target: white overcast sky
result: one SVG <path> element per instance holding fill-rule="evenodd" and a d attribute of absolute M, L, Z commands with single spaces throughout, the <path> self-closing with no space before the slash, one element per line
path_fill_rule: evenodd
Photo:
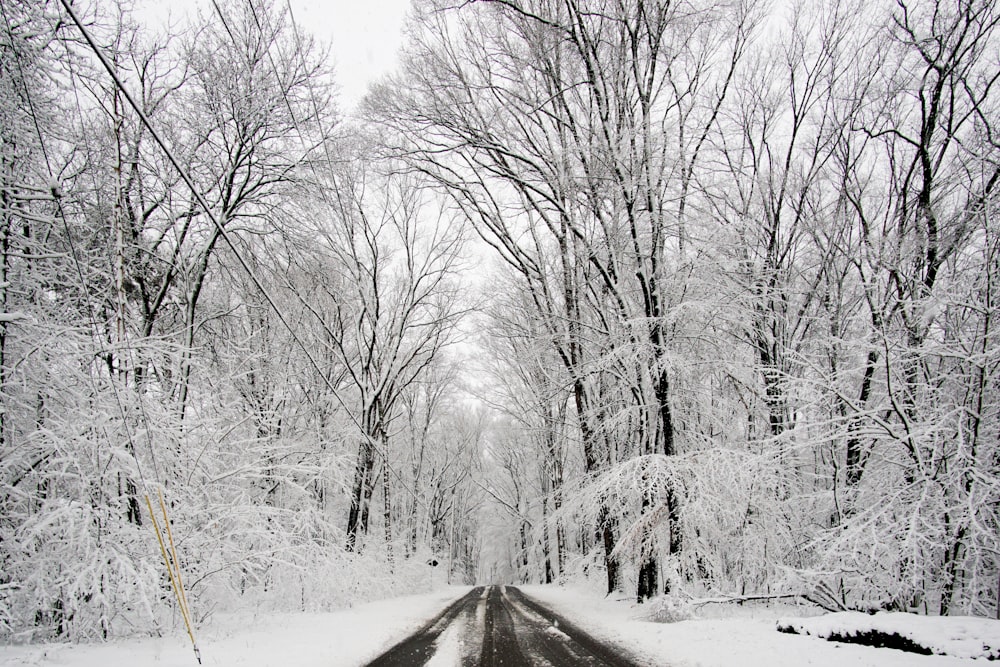
<path fill-rule="evenodd" d="M 329 46 L 341 95 L 341 110 L 349 114 L 365 92 L 369 83 L 388 73 L 395 67 L 397 52 L 401 44 L 403 23 L 409 10 L 410 0 L 290 0 L 294 17 L 299 28 L 310 32 L 323 43 Z M 197 6 L 204 12 L 211 12 L 210 0 L 139 0 L 139 16 L 152 24 L 166 20 L 168 15 L 177 20 Z M 283 7 L 287 0 L 274 0 L 276 7 Z"/>
<path fill-rule="evenodd" d="M 389 72 L 395 67 L 397 54 L 402 38 L 402 28 L 411 0 L 292 0 L 293 14 L 298 25 L 311 31 L 317 38 L 330 45 L 335 67 L 337 81 L 341 88 L 341 99 L 344 111 L 349 112 L 364 93 L 369 83 Z"/>

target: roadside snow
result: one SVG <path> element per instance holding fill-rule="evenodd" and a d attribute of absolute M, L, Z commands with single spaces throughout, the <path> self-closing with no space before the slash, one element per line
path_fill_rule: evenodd
<path fill-rule="evenodd" d="M 378 601 L 330 613 L 303 613 L 224 617 L 196 633 L 204 666 L 221 665 L 236 667 L 322 667 L 364 665 L 393 644 L 415 631 L 452 602 L 469 591 L 470 587 L 450 587 L 433 593 Z M 110 665 L 140 665 L 154 667 L 191 667 L 197 665 L 187 635 L 177 634 L 171 637 L 139 639 L 92 645 L 55 644 L 19 646 L 0 646 L 0 664 L 45 667 L 106 667 Z"/>
<path fill-rule="evenodd" d="M 600 594 L 582 589 L 565 589 L 552 586 L 524 586 L 520 589 L 610 645 L 619 647 L 651 666 L 668 664 L 672 667 L 729 667 L 736 664 L 745 667 L 796 667 L 800 665 L 819 667 L 954 667 L 984 664 L 980 661 L 954 657 L 921 655 L 897 650 L 831 642 L 807 636 L 779 633 L 776 628 L 777 617 L 789 614 L 788 606 L 773 610 L 757 607 L 752 618 L 697 619 L 670 623 L 654 623 L 640 620 L 647 609 L 628 600 L 618 601 L 602 598 Z"/>
<path fill-rule="evenodd" d="M 918 617 L 904 614 L 840 614 L 782 620 L 801 632 L 818 636 L 784 634 L 776 630 L 777 618 L 791 613 L 788 607 L 754 609 L 753 617 L 689 620 L 666 624 L 640 620 L 650 610 L 626 600 L 608 600 L 591 591 L 550 586 L 522 586 L 521 590 L 544 603 L 599 639 L 622 648 L 650 666 L 693 667 L 765 667 L 954 667 L 984 664 L 969 657 L 928 656 L 891 649 L 830 642 L 817 637 L 832 633 L 876 628 L 967 656 L 977 655 L 984 645 L 1000 646 L 1000 623 L 983 619 Z M 470 589 L 453 586 L 435 593 L 378 601 L 335 612 L 222 617 L 198 633 L 204 666 L 223 665 L 238 667 L 275 667 L 293 664 L 299 667 L 347 667 L 367 663 L 395 642 L 407 636 Z M 190 667 L 196 664 L 187 637 L 179 633 L 169 637 L 121 641 L 100 645 L 53 644 L 29 646 L 0 646 L 0 665 L 48 667 L 101 667 L 130 664 L 154 667 Z M 459 638 L 448 633 L 440 638 L 433 665 L 449 665 L 461 652 Z"/>
<path fill-rule="evenodd" d="M 875 633 L 900 636 L 935 654 L 971 658 L 997 658 L 1000 654 L 1000 622 L 989 619 L 969 617 L 929 617 L 906 613 L 895 613 L 881 612 L 871 615 L 855 612 L 841 612 L 808 619 L 781 619 L 778 623 L 781 629 L 822 638 L 834 636 L 846 637 Z"/>

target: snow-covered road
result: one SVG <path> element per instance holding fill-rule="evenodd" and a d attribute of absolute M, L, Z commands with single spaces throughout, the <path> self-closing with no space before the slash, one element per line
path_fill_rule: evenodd
<path fill-rule="evenodd" d="M 392 667 L 474 665 L 489 667 L 568 667 L 583 666 L 631 667 L 636 664 L 620 651 L 607 647 L 560 616 L 527 597 L 516 588 L 504 586 L 478 587 L 456 602 L 420 630 L 372 662 L 370 667 Z"/>

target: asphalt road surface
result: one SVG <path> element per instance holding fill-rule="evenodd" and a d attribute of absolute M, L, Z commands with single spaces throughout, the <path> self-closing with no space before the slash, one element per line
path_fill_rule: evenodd
<path fill-rule="evenodd" d="M 435 667 L 461 666 L 506 667 L 572 667 L 581 666 L 636 667 L 637 663 L 606 646 L 511 586 L 491 586 L 476 588 L 450 606 L 421 629 L 370 663 L 369 667 L 414 667 L 429 664 Z"/>

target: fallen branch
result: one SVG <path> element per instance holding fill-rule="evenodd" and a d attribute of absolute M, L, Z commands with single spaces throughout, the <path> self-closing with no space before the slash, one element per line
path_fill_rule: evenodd
<path fill-rule="evenodd" d="M 762 595 L 733 596 L 710 598 L 700 598 L 696 599 L 692 598 L 689 602 L 692 606 L 701 606 L 709 604 L 722 604 L 733 603 L 742 604 L 746 602 L 767 601 L 786 599 L 803 599 L 815 604 L 806 593 L 788 593 L 784 594 Z"/>

